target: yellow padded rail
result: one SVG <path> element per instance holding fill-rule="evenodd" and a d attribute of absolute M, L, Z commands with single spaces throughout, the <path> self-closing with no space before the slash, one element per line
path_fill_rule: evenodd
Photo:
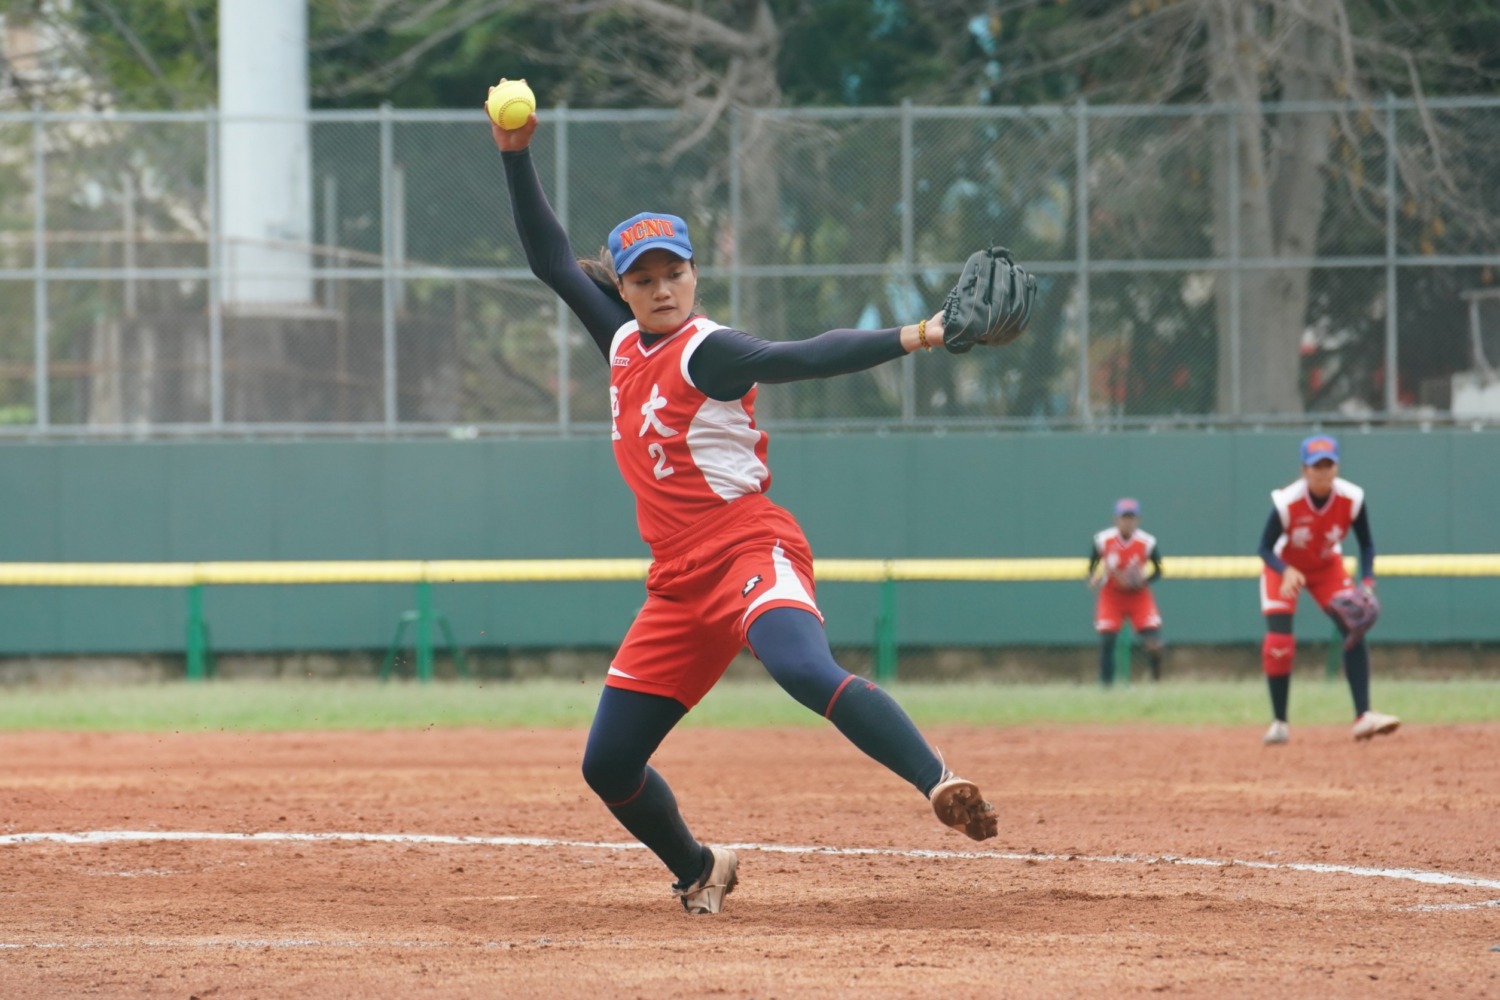
<path fill-rule="evenodd" d="M 563 559 L 559 560 L 437 560 L 150 563 L 0 563 L 0 586 L 185 587 L 199 585 L 335 584 L 372 583 L 522 583 L 644 580 L 650 565 L 649 559 Z M 938 581 L 1080 581 L 1087 572 L 1086 558 L 1032 558 L 1028 559 L 819 559 L 815 568 L 819 580 L 831 582 Z M 1377 575 L 1423 577 L 1500 577 L 1500 553 L 1480 554 L 1382 555 L 1377 558 Z M 1163 560 L 1166 579 L 1249 579 L 1260 575 L 1261 561 L 1255 556 L 1178 556 Z M 1354 560 L 1345 561 L 1352 572 Z"/>

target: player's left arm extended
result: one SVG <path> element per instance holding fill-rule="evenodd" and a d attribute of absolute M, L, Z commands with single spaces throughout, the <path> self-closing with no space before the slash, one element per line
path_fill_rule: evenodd
<path fill-rule="evenodd" d="M 742 397 L 754 383 L 780 383 L 828 377 L 860 371 L 905 356 L 908 352 L 902 343 L 900 327 L 877 330 L 834 329 L 805 340 L 773 342 L 734 329 L 722 328 L 711 332 L 691 355 L 688 371 L 695 385 L 711 398 L 728 401 Z"/>
<path fill-rule="evenodd" d="M 1368 587 L 1374 587 L 1374 573 L 1375 547 L 1369 521 L 1368 504 L 1362 504 L 1359 514 L 1351 524 L 1360 549 L 1359 562 L 1359 578 Z"/>

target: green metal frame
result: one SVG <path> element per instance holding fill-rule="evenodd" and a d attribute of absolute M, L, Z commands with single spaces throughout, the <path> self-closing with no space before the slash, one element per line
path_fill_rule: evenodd
<path fill-rule="evenodd" d="M 442 613 L 434 611 L 430 582 L 424 580 L 417 582 L 417 608 L 403 613 L 399 616 L 394 637 L 384 659 L 379 677 L 382 681 L 390 679 L 407 626 L 415 625 L 414 644 L 416 655 L 416 679 L 420 682 L 430 682 L 434 676 L 434 626 L 441 631 L 458 675 L 466 678 L 470 676 L 465 660 L 455 640 L 449 621 Z"/>
<path fill-rule="evenodd" d="M 202 681 L 213 676 L 215 669 L 210 630 L 203 611 L 203 585 L 195 584 L 188 588 L 188 612 L 186 630 L 186 678 L 190 681 Z"/>

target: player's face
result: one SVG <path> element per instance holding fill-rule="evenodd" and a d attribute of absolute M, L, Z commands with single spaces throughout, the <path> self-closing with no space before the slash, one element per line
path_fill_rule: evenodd
<path fill-rule="evenodd" d="M 1130 514 L 1123 514 L 1115 516 L 1115 525 L 1122 535 L 1128 536 L 1134 533 L 1139 523 L 1139 519 L 1138 515 Z"/>
<path fill-rule="evenodd" d="M 1330 459 L 1323 459 L 1312 465 L 1303 466 L 1303 474 L 1313 495 L 1320 497 L 1326 496 L 1332 489 L 1334 481 L 1338 474 L 1338 464 Z"/>
<path fill-rule="evenodd" d="M 655 249 L 643 254 L 619 280 L 620 293 L 643 331 L 660 334 L 673 332 L 683 324 L 691 314 L 695 303 L 697 274 L 695 264 L 665 250 Z"/>

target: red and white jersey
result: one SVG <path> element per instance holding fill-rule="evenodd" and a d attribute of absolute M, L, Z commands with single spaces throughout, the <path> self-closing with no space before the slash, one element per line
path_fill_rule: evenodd
<path fill-rule="evenodd" d="M 640 535 L 653 548 L 741 496 L 765 492 L 771 479 L 766 460 L 768 435 L 756 427 L 754 417 L 755 386 L 739 399 L 727 402 L 711 399 L 694 385 L 688 371 L 690 358 L 704 339 L 721 325 L 700 316 L 692 316 L 676 331 L 646 348 L 635 320 L 625 324 L 615 333 L 610 350 L 611 437 L 619 470 L 635 496 Z"/>
<path fill-rule="evenodd" d="M 1138 569 L 1143 581 L 1150 573 L 1150 559 L 1156 548 L 1157 540 L 1148 532 L 1137 529 L 1127 538 L 1122 535 L 1117 527 L 1111 527 L 1097 533 L 1094 537 L 1094 548 L 1107 571 L 1104 584 L 1104 589 L 1121 590 L 1117 580 L 1132 568 Z"/>
<path fill-rule="evenodd" d="M 1362 488 L 1341 478 L 1334 479 L 1331 495 L 1320 508 L 1312 505 L 1305 479 L 1298 479 L 1284 488 L 1272 491 L 1271 498 L 1284 530 L 1273 551 L 1288 564 L 1306 573 L 1316 570 L 1342 554 L 1341 543 L 1363 507 L 1364 493 Z"/>

